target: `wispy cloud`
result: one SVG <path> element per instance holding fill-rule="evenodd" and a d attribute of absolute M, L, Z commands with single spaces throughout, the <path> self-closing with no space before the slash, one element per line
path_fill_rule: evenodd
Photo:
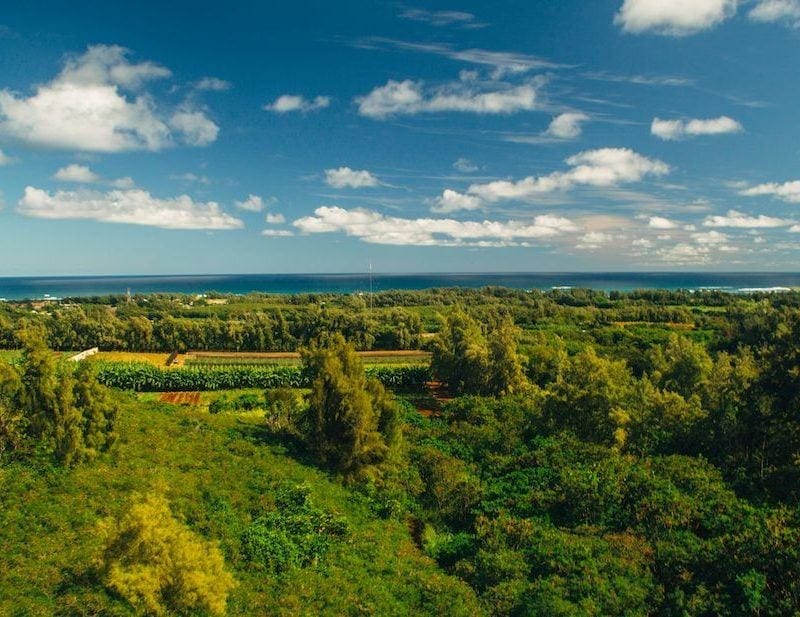
<path fill-rule="evenodd" d="M 447 10 L 439 11 L 432 11 L 424 9 L 414 8 L 407 8 L 398 15 L 404 19 L 425 23 L 437 27 L 453 26 L 465 29 L 476 29 L 486 27 L 488 24 L 478 22 L 474 14 L 462 11 Z"/>
<path fill-rule="evenodd" d="M 438 43 L 427 43 L 411 42 L 381 37 L 369 37 L 358 41 L 353 44 L 357 47 L 371 49 L 386 49 L 431 54 L 440 56 L 456 61 L 491 68 L 493 78 L 499 78 L 511 74 L 520 74 L 538 70 L 552 70 L 570 68 L 572 65 L 560 64 L 534 55 L 512 52 L 493 51 L 478 48 L 458 49 L 446 44 Z"/>

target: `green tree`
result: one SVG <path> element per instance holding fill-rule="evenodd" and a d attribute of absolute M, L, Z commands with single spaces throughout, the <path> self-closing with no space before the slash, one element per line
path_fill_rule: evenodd
<path fill-rule="evenodd" d="M 520 331 L 509 316 L 504 316 L 489 333 L 488 338 L 489 362 L 489 370 L 486 394 L 500 396 L 515 394 L 524 390 L 528 385 L 523 369 L 522 360 L 518 353 L 518 343 Z"/>
<path fill-rule="evenodd" d="M 22 383 L 16 370 L 8 364 L 0 362 L 0 457 L 5 452 L 17 450 L 21 447 L 25 433 L 24 419 L 19 409 L 19 398 L 22 388 Z"/>
<path fill-rule="evenodd" d="M 434 376 L 447 384 L 455 394 L 481 394 L 487 389 L 490 355 L 486 340 L 478 323 L 460 308 L 456 307 L 442 322 L 442 329 L 434 341 L 431 365 Z"/>
<path fill-rule="evenodd" d="M 398 407 L 380 383 L 365 376 L 363 365 L 353 348 L 341 334 L 335 334 L 322 341 L 316 341 L 302 351 L 303 367 L 311 383 L 311 392 L 308 397 L 309 410 L 306 430 L 308 443 L 322 463 L 345 473 L 355 473 L 370 465 L 377 465 L 385 460 L 398 438 L 397 421 Z"/>
<path fill-rule="evenodd" d="M 656 347 L 652 355 L 653 379 L 660 387 L 679 393 L 687 399 L 698 392 L 708 378 L 713 366 L 713 362 L 704 346 L 691 340 L 686 337 L 672 334 L 666 347 Z"/>

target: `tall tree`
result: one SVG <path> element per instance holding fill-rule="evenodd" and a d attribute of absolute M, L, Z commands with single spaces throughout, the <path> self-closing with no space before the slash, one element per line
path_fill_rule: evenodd
<path fill-rule="evenodd" d="M 322 463 L 345 473 L 354 473 L 369 465 L 375 465 L 385 460 L 398 435 L 396 405 L 380 383 L 366 377 L 362 363 L 352 347 L 341 334 L 334 334 L 321 341 L 316 341 L 302 351 L 303 367 L 311 381 L 311 392 L 308 398 L 309 403 L 307 437 L 310 445 Z"/>

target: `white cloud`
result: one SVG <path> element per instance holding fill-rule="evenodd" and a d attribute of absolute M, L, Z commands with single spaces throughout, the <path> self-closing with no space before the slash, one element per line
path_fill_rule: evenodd
<path fill-rule="evenodd" d="M 70 182 L 88 184 L 93 184 L 104 183 L 115 188 L 125 189 L 129 189 L 135 186 L 133 179 L 129 177 L 125 177 L 112 180 L 105 180 L 87 166 L 78 164 L 71 164 L 57 170 L 53 177 L 55 179 L 64 182 Z"/>
<path fill-rule="evenodd" d="M 55 179 L 68 182 L 85 183 L 98 183 L 102 178 L 94 172 L 87 166 L 75 164 L 71 164 L 58 170 L 54 175 Z"/>
<path fill-rule="evenodd" d="M 269 224 L 283 224 L 286 220 L 283 214 L 277 213 L 268 213 L 265 218 L 265 222 Z"/>
<path fill-rule="evenodd" d="M 729 210 L 726 215 L 715 215 L 706 217 L 703 223 L 704 227 L 721 227 L 754 229 L 759 228 L 774 228 L 785 227 L 791 225 L 792 221 L 764 215 L 754 216 L 750 216 L 734 210 Z"/>
<path fill-rule="evenodd" d="M 588 115 L 580 112 L 568 112 L 559 115 L 552 120 L 546 132 L 546 135 L 560 139 L 575 139 L 582 134 L 582 123 L 590 119 Z"/>
<path fill-rule="evenodd" d="M 468 159 L 463 157 L 456 160 L 453 164 L 453 168 L 462 173 L 473 173 L 479 170 L 478 166 Z"/>
<path fill-rule="evenodd" d="M 328 107 L 331 101 L 330 97 L 326 96 L 318 96 L 310 100 L 300 95 L 294 95 L 286 94 L 278 97 L 273 103 L 265 105 L 264 109 L 275 113 L 306 112 L 316 111 Z"/>
<path fill-rule="evenodd" d="M 729 237 L 725 234 L 717 231 L 713 231 L 696 233 L 692 234 L 692 239 L 699 244 L 704 245 L 724 245 L 729 241 Z"/>
<path fill-rule="evenodd" d="M 783 201 L 791 203 L 800 203 L 800 181 L 792 181 L 783 183 L 768 183 L 762 184 L 742 190 L 740 194 L 746 196 L 758 196 L 771 195 Z"/>
<path fill-rule="evenodd" d="M 614 241 L 615 237 L 611 234 L 598 231 L 594 231 L 586 234 L 579 238 L 578 244 L 576 246 L 577 249 L 586 250 L 592 250 L 600 248 Z"/>
<path fill-rule="evenodd" d="M 569 232 L 577 231 L 577 226 L 568 219 L 552 215 L 536 216 L 532 222 L 509 221 L 503 222 L 485 220 L 481 222 L 463 222 L 450 219 L 421 218 L 413 219 L 386 216 L 377 212 L 363 209 L 349 210 L 334 206 L 316 208 L 314 215 L 295 220 L 293 224 L 300 232 L 308 234 L 341 232 L 369 243 L 396 245 L 435 246 L 507 246 L 527 244 L 532 240 L 547 239 Z"/>
<path fill-rule="evenodd" d="M 289 237 L 294 235 L 292 231 L 288 230 L 265 229 L 261 233 L 262 236 L 269 237 Z"/>
<path fill-rule="evenodd" d="M 783 21 L 794 27 L 800 27 L 800 1 L 796 0 L 759 0 L 758 4 L 750 11 L 748 15 L 751 20 L 759 22 L 779 22 Z"/>
<path fill-rule="evenodd" d="M 537 177 L 531 176 L 515 182 L 504 180 L 469 186 L 468 193 L 489 202 L 510 199 L 524 200 L 533 198 L 539 195 L 569 190 L 578 185 L 602 187 L 610 187 L 623 183 L 639 182 L 648 175 L 661 176 L 670 172 L 669 166 L 661 161 L 645 157 L 629 149 L 621 148 L 605 148 L 585 151 L 566 159 L 566 163 L 573 168 L 565 172 L 557 172 Z"/>
<path fill-rule="evenodd" d="M 789 230 L 790 232 L 795 233 L 800 233 L 800 225 L 793 225 Z"/>
<path fill-rule="evenodd" d="M 196 183 L 206 185 L 210 184 L 210 180 L 207 176 L 203 175 L 198 175 L 194 173 L 190 172 L 185 172 L 187 173 L 170 175 L 170 179 L 188 183 Z"/>
<path fill-rule="evenodd" d="M 652 216 L 654 217 L 649 217 L 648 226 L 653 229 L 664 230 L 668 230 L 677 228 L 678 226 L 676 223 L 666 218 L 657 216 Z"/>
<path fill-rule="evenodd" d="M 519 53 L 491 51 L 477 48 L 473 48 L 461 50 L 455 49 L 448 45 L 439 43 L 417 43 L 381 37 L 372 37 L 356 43 L 358 47 L 369 49 L 381 49 L 387 47 L 400 50 L 439 55 L 455 61 L 459 61 L 492 68 L 491 75 L 492 79 L 499 79 L 506 75 L 515 74 L 521 74 L 534 70 L 567 68 L 567 66 L 554 63 L 539 57 Z"/>
<path fill-rule="evenodd" d="M 380 181 L 372 173 L 366 170 L 354 170 L 348 167 L 341 167 L 337 169 L 329 169 L 325 170 L 325 181 L 329 186 L 340 189 L 343 188 L 359 188 L 380 186 Z"/>
<path fill-rule="evenodd" d="M 250 194 L 245 201 L 236 201 L 234 205 L 239 209 L 254 212 L 259 212 L 263 210 L 264 206 L 264 201 L 259 195 Z"/>
<path fill-rule="evenodd" d="M 450 213 L 462 210 L 475 210 L 481 208 L 483 204 L 482 200 L 477 197 L 460 193 L 450 189 L 446 189 L 440 197 L 436 198 L 435 205 L 431 208 L 432 212 L 441 213 Z"/>
<path fill-rule="evenodd" d="M 654 119 L 651 126 L 651 134 L 663 140 L 676 140 L 703 135 L 716 135 L 742 132 L 743 128 L 739 122 L 727 116 L 711 119 L 671 120 Z"/>
<path fill-rule="evenodd" d="M 170 127 L 182 134 L 186 143 L 193 146 L 206 146 L 215 141 L 219 132 L 219 127 L 202 112 L 198 111 L 185 110 L 175 113 L 169 121 Z"/>
<path fill-rule="evenodd" d="M 410 80 L 399 81 L 389 80 L 386 85 L 378 87 L 365 96 L 356 98 L 360 115 L 376 119 L 383 119 L 395 115 L 406 115 L 422 113 L 461 112 L 483 114 L 509 114 L 521 111 L 533 110 L 537 108 L 537 86 L 532 83 L 515 86 L 506 86 L 500 89 L 479 89 L 477 84 L 462 81 L 454 82 L 427 92 L 423 83 Z"/>
<path fill-rule="evenodd" d="M 672 36 L 688 36 L 713 27 L 736 14 L 738 0 L 625 0 L 615 18 L 615 23 L 621 26 L 624 31 L 632 33 L 652 32 L 656 34 Z"/>
<path fill-rule="evenodd" d="M 87 219 L 105 222 L 143 225 L 167 229 L 208 230 L 238 229 L 244 226 L 243 222 L 225 213 L 216 202 L 195 202 L 190 196 L 182 195 L 174 198 L 160 199 L 141 189 L 123 190 L 114 190 L 107 192 L 85 190 L 48 192 L 31 186 L 26 186 L 23 198 L 18 203 L 18 211 L 25 216 L 48 219 Z"/>
<path fill-rule="evenodd" d="M 115 188 L 122 189 L 130 189 L 135 187 L 135 183 L 132 177 L 126 176 L 113 180 L 109 181 L 109 185 Z"/>
<path fill-rule="evenodd" d="M 207 75 L 194 84 L 195 89 L 202 91 L 225 91 L 231 88 L 230 82 L 214 77 L 209 77 Z"/>
<path fill-rule="evenodd" d="M 655 252 L 655 256 L 662 261 L 673 264 L 687 265 L 708 263 L 711 259 L 711 249 L 707 246 L 700 246 L 695 244 L 685 243 L 680 243 L 667 247 L 661 248 Z"/>
<path fill-rule="evenodd" d="M 170 126 L 184 134 L 191 145 L 205 145 L 216 137 L 216 126 L 202 112 L 183 110 L 167 121 L 159 111 L 152 96 L 139 90 L 150 80 L 168 77 L 171 73 L 168 69 L 149 62 L 132 64 L 127 60 L 128 50 L 118 46 L 97 45 L 88 48 L 84 54 L 69 58 L 61 72 L 50 82 L 37 86 L 34 94 L 28 97 L 6 90 L 0 91 L 0 134 L 29 146 L 92 152 L 117 152 L 135 150 L 159 150 L 175 143 Z"/>
<path fill-rule="evenodd" d="M 439 27 L 452 25 L 467 29 L 471 29 L 484 27 L 486 25 L 475 22 L 475 15 L 467 12 L 446 10 L 444 11 L 432 11 L 414 8 L 410 8 L 400 12 L 400 17 L 405 19 L 427 23 L 433 26 Z"/>
<path fill-rule="evenodd" d="M 0 151 L 0 166 L 4 166 L 9 164 L 13 162 L 13 159 L 7 155 L 1 150 Z"/>

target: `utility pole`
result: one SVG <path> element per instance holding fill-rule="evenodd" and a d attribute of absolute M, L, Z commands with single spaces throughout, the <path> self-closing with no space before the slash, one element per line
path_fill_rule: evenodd
<path fill-rule="evenodd" d="M 370 314 L 372 314 L 373 304 L 373 285 L 372 270 L 371 259 L 369 265 L 369 304 Z"/>

